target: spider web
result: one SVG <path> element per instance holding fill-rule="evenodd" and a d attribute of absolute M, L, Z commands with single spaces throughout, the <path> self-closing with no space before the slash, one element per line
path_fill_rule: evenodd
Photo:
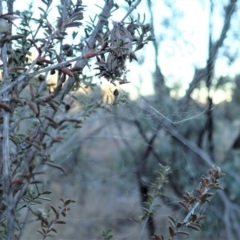
<path fill-rule="evenodd" d="M 57 203 L 59 197 L 75 199 L 76 203 L 72 205 L 66 220 L 68 227 L 58 230 L 62 239 L 67 238 L 74 239 L 74 235 L 78 233 L 82 239 L 101 239 L 101 231 L 111 229 L 114 239 L 139 239 L 143 224 L 137 222 L 143 214 L 143 209 L 140 202 L 140 197 L 137 172 L 141 157 L 150 145 L 139 132 L 138 128 L 134 125 L 134 121 L 139 121 L 148 140 L 157 131 L 158 135 L 153 145 L 154 149 L 165 164 L 170 164 L 173 174 L 179 173 L 184 166 L 188 174 L 188 179 L 192 179 L 192 184 L 181 191 L 192 191 L 194 187 L 198 186 L 199 180 L 196 176 L 194 164 L 183 146 L 176 144 L 176 151 L 174 161 L 178 161 L 182 164 L 171 164 L 171 146 L 172 136 L 168 134 L 152 120 L 156 115 L 160 115 L 180 130 L 184 125 L 203 117 L 204 112 L 193 115 L 193 109 L 181 114 L 181 119 L 177 113 L 168 114 L 167 103 L 160 108 L 156 108 L 151 104 L 147 102 L 147 98 L 143 97 L 136 101 L 130 101 L 122 91 L 117 98 L 118 104 L 109 106 L 110 110 L 100 109 L 85 120 L 82 128 L 78 130 L 69 129 L 66 133 L 66 139 L 61 146 L 53 149 L 51 157 L 55 162 L 65 169 L 66 173 L 62 173 L 57 170 L 48 169 L 46 175 L 50 176 L 48 188 L 54 192 L 53 203 Z M 169 184 L 162 189 L 167 198 L 156 198 L 155 203 L 163 205 L 157 209 L 154 218 L 156 222 L 162 223 L 155 231 L 166 234 L 167 221 L 167 216 L 176 216 L 179 220 L 184 218 L 184 209 L 173 210 L 181 199 L 176 194 Z M 156 170 L 160 170 L 159 161 L 151 154 L 145 161 L 144 181 L 150 186 L 156 179 Z M 148 239 L 148 231 L 145 227 L 142 239 Z M 78 106 L 69 114 L 78 115 Z M 151 113 L 145 112 L 146 108 L 150 109 Z M 93 93 L 97 100 L 99 95 Z"/>

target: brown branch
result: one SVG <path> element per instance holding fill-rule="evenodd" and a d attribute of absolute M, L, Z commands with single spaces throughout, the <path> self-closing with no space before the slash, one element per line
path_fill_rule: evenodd
<path fill-rule="evenodd" d="M 211 41 L 209 44 L 209 54 L 208 58 L 211 62 L 213 66 L 213 70 L 214 68 L 214 63 L 220 48 L 221 48 L 229 30 L 232 17 L 236 7 L 236 2 L 232 0 L 229 0 L 229 1 L 228 5 L 224 8 L 224 15 L 225 17 L 223 27 L 220 35 L 218 40 L 214 43 Z M 196 69 L 195 72 L 194 76 L 188 88 L 184 97 L 181 101 L 180 105 L 186 107 L 187 104 L 194 89 L 197 87 L 201 80 L 207 76 L 207 66 L 201 69 Z"/>
<path fill-rule="evenodd" d="M 155 70 L 153 74 L 154 88 L 158 98 L 162 96 L 163 96 L 164 91 L 164 81 L 165 83 L 164 77 L 159 64 L 158 63 L 159 47 L 160 43 L 161 42 L 156 40 L 152 42 L 153 44 L 154 50 L 155 66 Z M 148 6 L 150 15 L 151 32 L 151 36 L 155 39 L 156 39 L 155 35 L 154 26 L 153 11 L 152 7 L 152 3 L 151 1 L 147 1 Z"/>
<path fill-rule="evenodd" d="M 229 1 L 228 6 L 224 7 L 224 22 L 223 26 L 219 39 L 214 43 L 211 42 L 211 49 L 210 54 L 209 54 L 211 59 L 215 59 L 216 56 L 220 47 L 222 47 L 224 41 L 230 28 L 230 25 L 233 14 L 235 12 L 236 6 L 236 1 L 230 0 Z"/>

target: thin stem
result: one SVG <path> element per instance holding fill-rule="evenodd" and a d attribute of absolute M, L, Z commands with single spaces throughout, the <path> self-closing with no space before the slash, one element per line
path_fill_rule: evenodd
<path fill-rule="evenodd" d="M 133 5 L 132 6 L 128 11 L 124 17 L 120 22 L 123 22 L 131 13 L 136 7 L 140 4 L 141 0 L 137 0 L 135 4 Z"/>

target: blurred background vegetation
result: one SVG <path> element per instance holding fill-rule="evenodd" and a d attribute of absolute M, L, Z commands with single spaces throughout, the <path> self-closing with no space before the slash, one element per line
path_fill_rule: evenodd
<path fill-rule="evenodd" d="M 55 193 L 51 198 L 54 203 L 61 197 L 74 199 L 76 203 L 71 205 L 71 209 L 66 218 L 67 226 L 58 229 L 58 233 L 54 239 L 107 239 L 102 232 L 110 229 L 114 239 L 138 239 L 143 228 L 140 218 L 144 214 L 142 196 L 151 193 L 150 185 L 155 182 L 161 165 L 169 165 L 171 169 L 168 179 L 162 190 L 164 195 L 155 200 L 161 205 L 154 213 L 152 221 L 154 232 L 166 236 L 168 232 L 167 216 L 171 216 L 181 222 L 187 213 L 178 202 L 182 200 L 182 196 L 186 191 L 191 192 L 198 186 L 202 175 L 206 175 L 210 166 L 206 159 L 211 159 L 212 163 L 218 166 L 227 174 L 221 182 L 225 195 L 216 194 L 210 203 L 204 203 L 197 212 L 206 215 L 201 232 L 191 231 L 191 236 L 179 239 L 240 239 L 240 218 L 239 162 L 240 152 L 240 78 L 239 67 L 240 61 L 239 46 L 240 38 L 239 25 L 240 9 L 239 2 L 232 0 L 217 1 L 193 0 L 163 0 L 159 1 L 142 0 L 133 15 L 139 14 L 139 20 L 152 25 L 151 34 L 156 40 L 149 42 L 137 56 L 138 62 L 128 63 L 129 73 L 127 77 L 130 83 L 116 86 L 94 76 L 94 63 L 90 64 L 84 76 L 91 79 L 90 83 L 79 91 L 74 92 L 75 101 L 66 115 L 73 118 L 80 116 L 84 118 L 84 123 L 79 130 L 69 127 L 65 130 L 67 138 L 60 144 L 51 148 L 51 159 L 66 170 L 64 174 L 57 169 L 47 168 L 44 181 L 48 189 Z M 32 239 L 32 235 L 39 227 L 38 221 L 27 225 L 22 239 Z M 87 8 L 85 20 L 89 14 L 93 20 L 96 14 L 93 4 L 104 4 L 97 1 L 83 1 Z M 116 1 L 123 16 L 132 1 Z M 147 226 L 141 239 L 148 239 L 152 228 Z M 119 20 L 122 16 L 112 13 L 112 19 Z M 42 208 L 46 211 L 53 203 L 46 203 Z M 197 19 L 199 12 L 204 13 L 201 18 Z M 117 88 L 120 94 L 113 95 Z M 202 150 L 207 156 L 200 155 Z M 84 28 L 88 25 L 86 20 Z"/>

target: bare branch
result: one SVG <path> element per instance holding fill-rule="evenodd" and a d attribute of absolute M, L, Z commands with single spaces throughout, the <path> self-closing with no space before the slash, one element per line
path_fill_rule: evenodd
<path fill-rule="evenodd" d="M 154 48 L 155 68 L 153 82 L 156 95 L 157 93 L 158 98 L 164 96 L 162 89 L 164 88 L 164 77 L 160 66 L 158 63 L 158 57 L 159 51 L 160 41 L 153 41 L 152 43 Z M 152 4 L 151 0 L 149 0 L 147 1 L 150 14 L 151 33 L 152 38 L 156 39 L 155 38 L 154 24 L 153 13 Z"/>
<path fill-rule="evenodd" d="M 213 65 L 213 70 L 214 68 L 214 62 L 218 53 L 220 48 L 221 48 L 225 39 L 230 28 L 230 25 L 233 14 L 236 8 L 236 3 L 237 2 L 230 0 L 229 1 L 228 5 L 224 8 L 225 12 L 224 13 L 225 19 L 224 17 L 224 22 L 222 30 L 218 40 L 214 43 L 211 41 L 209 44 L 209 54 L 208 59 L 210 60 Z M 185 107 L 190 98 L 191 95 L 194 89 L 197 87 L 199 83 L 203 78 L 207 76 L 207 66 L 201 69 L 196 69 L 195 72 L 194 76 L 188 88 L 184 97 L 181 101 L 181 105 Z"/>
<path fill-rule="evenodd" d="M 229 4 L 224 8 L 224 22 L 222 30 L 219 38 L 215 43 L 211 43 L 211 50 L 209 54 L 211 59 L 215 59 L 220 47 L 222 47 L 224 41 L 230 28 L 230 25 L 233 14 L 235 12 L 236 6 L 236 2 L 231 0 L 229 0 Z"/>
<path fill-rule="evenodd" d="M 13 195 L 11 185 L 10 152 L 10 144 L 9 125 L 10 113 L 4 110 L 3 115 L 3 132 L 2 137 L 3 135 L 2 146 L 2 155 L 3 171 L 2 176 L 3 182 L 3 186 L 4 198 L 7 204 L 6 206 L 7 216 L 7 234 L 8 232 L 7 239 L 10 239 L 9 240 L 13 239 L 14 229 L 14 212 Z M 2 81 L 3 87 L 7 85 L 9 81 L 8 62 L 7 52 L 7 48 L 6 44 L 2 47 L 1 52 L 1 58 L 3 62 L 3 77 Z M 5 92 L 3 96 L 2 102 L 6 104 L 7 106 L 9 103 L 9 96 L 8 92 Z M 0 0 L 0 14 L 2 14 L 2 0 Z"/>

